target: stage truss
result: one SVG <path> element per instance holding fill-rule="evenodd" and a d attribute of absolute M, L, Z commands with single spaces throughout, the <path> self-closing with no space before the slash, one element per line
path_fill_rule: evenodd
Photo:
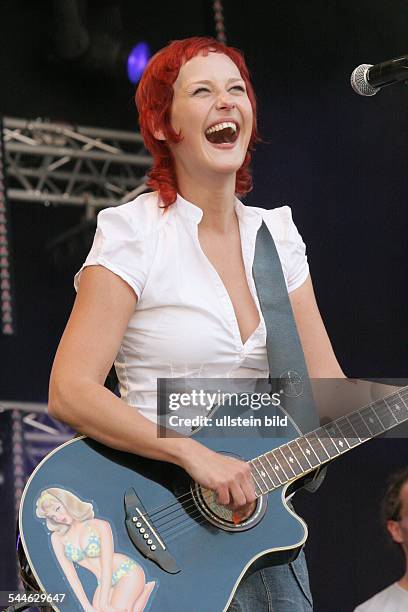
<path fill-rule="evenodd" d="M 102 208 L 123 203 L 132 199 L 145 190 L 146 171 L 150 167 L 152 160 L 145 150 L 141 135 L 135 132 L 53 123 L 42 119 L 30 120 L 11 118 L 3 118 L 3 137 L 7 178 L 7 198 L 11 201 L 40 202 L 46 204 L 60 204 Z"/>
<path fill-rule="evenodd" d="M 17 520 L 23 490 L 29 476 L 44 457 L 56 447 L 74 436 L 74 432 L 67 426 L 62 423 L 51 418 L 47 413 L 47 405 L 42 403 L 0 401 L 0 424 L 2 414 L 9 411 L 11 415 L 11 439 L 12 475 L 14 490 L 14 499 L 15 521 Z M 18 577 L 18 588 L 22 589 L 23 585 Z M 19 576 L 19 568 L 17 560 L 16 575 Z"/>

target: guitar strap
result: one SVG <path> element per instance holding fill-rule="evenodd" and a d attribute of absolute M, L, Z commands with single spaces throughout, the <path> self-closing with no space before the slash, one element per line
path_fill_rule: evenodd
<path fill-rule="evenodd" d="M 319 426 L 319 421 L 315 407 L 305 360 L 288 294 L 281 264 L 274 241 L 265 223 L 262 221 L 256 240 L 253 273 L 256 288 L 267 331 L 267 352 L 272 392 L 276 392 L 283 388 L 285 392 L 281 397 L 283 407 L 299 430 L 300 434 L 308 433 Z M 112 391 L 117 391 L 118 382 L 114 365 L 112 367 L 105 384 Z M 318 470 L 313 479 L 306 487 L 310 490 L 316 490 L 324 478 L 325 470 Z"/>
<path fill-rule="evenodd" d="M 299 430 L 299 434 L 305 434 L 319 427 L 319 420 L 316 410 L 304 355 L 291 306 L 280 260 L 273 238 L 263 220 L 257 234 L 253 270 L 253 275 L 262 313 L 264 318 L 267 332 L 266 342 L 272 392 L 277 392 L 283 389 L 281 396 L 282 406 Z M 315 476 L 313 486 L 307 488 L 315 490 L 323 479 L 323 474 L 319 473 L 318 484 Z"/>

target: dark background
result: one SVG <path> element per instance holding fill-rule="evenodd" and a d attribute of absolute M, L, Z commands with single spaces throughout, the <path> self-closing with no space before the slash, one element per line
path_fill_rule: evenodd
<path fill-rule="evenodd" d="M 349 86 L 349 75 L 357 64 L 381 62 L 408 52 L 408 12 L 405 0 L 358 0 L 346 3 L 332 0 L 292 1 L 228 0 L 223 3 L 228 43 L 243 50 L 250 68 L 258 98 L 260 131 L 265 143 L 259 145 L 253 162 L 254 188 L 246 203 L 270 208 L 288 203 L 306 244 L 318 303 L 340 364 L 349 377 L 378 378 L 408 377 L 407 308 L 407 275 L 408 111 L 408 88 L 394 85 L 370 99 L 357 96 Z M 400 576 L 404 566 L 382 533 L 378 508 L 388 474 L 407 463 L 406 439 L 375 440 L 334 463 L 323 486 L 315 495 L 300 493 L 297 509 L 309 522 L 310 534 L 307 552 L 316 612 L 346 612 Z M 46 401 L 48 378 L 53 356 L 74 299 L 72 277 L 81 261 L 68 261 L 64 272 L 56 270 L 46 244 L 55 236 L 78 223 L 84 213 L 78 208 L 13 202 L 11 212 L 17 328 L 15 337 L 0 337 L 1 378 L 0 400 Z M 25 118 L 41 117 L 85 125 L 137 130 L 137 117 L 133 102 L 134 88 L 123 78 L 93 77 L 45 61 L 53 51 L 51 2 L 3 1 L 0 10 L 0 115 Z M 172 39 L 195 35 L 215 35 L 211 1 L 141 2 L 122 0 L 123 41 L 148 40 L 154 52 Z M 0 540 L 4 545 L 0 561 L 0 589 L 15 589 L 11 513 L 5 496 L 2 500 Z M 106 2 L 89 4 L 94 12 Z"/>

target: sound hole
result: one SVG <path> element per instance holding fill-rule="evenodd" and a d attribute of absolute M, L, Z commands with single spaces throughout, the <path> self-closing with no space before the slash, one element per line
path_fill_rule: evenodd
<path fill-rule="evenodd" d="M 230 523 L 234 525 L 233 516 L 233 512 L 229 509 L 224 506 L 219 504 L 217 501 L 215 492 L 205 488 L 200 487 L 200 493 L 201 499 L 204 505 L 210 512 L 214 516 Z"/>
<path fill-rule="evenodd" d="M 240 518 L 236 513 L 217 502 L 216 495 L 213 491 L 207 489 L 195 483 L 192 487 L 192 492 L 198 508 L 203 516 L 204 515 L 210 523 L 222 529 L 229 531 L 242 531 L 251 528 L 261 520 L 266 510 L 267 504 L 267 498 L 264 496 L 258 498 L 251 513 L 244 518 Z"/>

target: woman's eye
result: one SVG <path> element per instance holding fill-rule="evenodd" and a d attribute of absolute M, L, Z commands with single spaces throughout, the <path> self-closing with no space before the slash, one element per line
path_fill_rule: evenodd
<path fill-rule="evenodd" d="M 204 87 L 201 87 L 199 88 L 193 92 L 193 95 L 195 95 L 201 92 L 209 92 L 209 89 Z"/>
<path fill-rule="evenodd" d="M 245 92 L 245 90 L 244 86 L 240 85 L 236 85 L 231 88 L 233 90 L 235 90 L 236 89 L 242 92 Z"/>

